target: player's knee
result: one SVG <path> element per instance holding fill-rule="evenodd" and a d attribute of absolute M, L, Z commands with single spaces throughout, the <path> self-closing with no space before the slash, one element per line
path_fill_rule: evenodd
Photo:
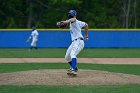
<path fill-rule="evenodd" d="M 67 62 L 70 62 L 71 60 L 71 58 L 65 58 Z"/>
<path fill-rule="evenodd" d="M 65 56 L 66 61 L 69 62 L 71 61 L 71 58 L 67 56 Z"/>
<path fill-rule="evenodd" d="M 75 52 L 74 54 L 73 52 L 70 54 L 71 58 L 76 58 Z"/>
<path fill-rule="evenodd" d="M 70 54 L 71 58 L 76 58 L 76 48 L 73 48 Z"/>

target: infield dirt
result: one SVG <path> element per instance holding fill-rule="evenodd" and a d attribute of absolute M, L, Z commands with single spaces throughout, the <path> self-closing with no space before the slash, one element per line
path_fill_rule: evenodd
<path fill-rule="evenodd" d="M 87 70 L 80 70 L 78 74 L 78 76 L 74 77 L 67 76 L 65 70 L 56 69 L 54 70 L 41 70 L 23 71 L 19 72 L 5 73 L 0 74 L 0 85 L 105 85 L 128 84 L 140 84 L 140 76 L 126 74 L 118 73 L 109 72 L 105 71 Z"/>
<path fill-rule="evenodd" d="M 51 70 L 37 70 L 23 71 L 8 73 L 1 73 L 0 76 L 0 85 L 104 85 L 129 84 L 140 84 L 140 76 L 127 74 L 117 73 L 109 72 L 105 71 L 89 70 L 80 70 L 77 77 L 71 77 L 67 76 L 66 71 L 67 70 L 61 69 L 53 69 Z M 82 63 L 86 63 L 101 64 L 140 64 L 140 59 L 138 58 L 124 58 L 126 59 L 120 58 L 90 58 L 84 58 L 79 60 L 81 64 Z M 21 63 L 40 62 L 59 62 L 63 63 L 66 61 L 63 59 L 52 58 L 46 59 L 48 58 L 41 59 L 43 58 L 0 58 L 0 63 Z"/>
<path fill-rule="evenodd" d="M 78 63 L 85 63 L 100 64 L 140 64 L 140 58 L 78 58 Z M 66 63 L 66 60 L 63 58 L 0 58 L 0 63 L 49 63 L 47 62 L 52 63 Z"/>

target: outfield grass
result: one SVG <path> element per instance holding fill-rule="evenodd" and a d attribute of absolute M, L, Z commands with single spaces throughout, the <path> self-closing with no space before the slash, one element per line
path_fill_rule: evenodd
<path fill-rule="evenodd" d="M 91 87 L 90 85 L 86 86 L 82 85 L 84 86 L 0 86 L 0 93 L 139 93 L 140 91 L 140 85 L 111 85 L 113 86 L 109 85 L 95 86 L 92 85 Z"/>
<path fill-rule="evenodd" d="M 36 52 L 35 50 L 30 52 L 29 53 L 28 49 L 10 48 L 0 48 L 0 58 L 26 58 L 24 57 L 29 58 L 35 57 L 38 58 L 64 58 L 66 50 L 66 48 L 44 48 L 38 49 Z M 86 48 L 77 56 L 79 57 L 96 58 L 140 58 L 140 48 L 94 48 L 86 49 Z"/>
<path fill-rule="evenodd" d="M 0 73 L 12 72 L 21 71 L 33 70 L 46 69 L 64 69 L 69 68 L 68 64 L 62 63 L 1 63 L 0 66 Z M 140 75 L 140 65 L 122 65 L 106 64 L 93 64 L 82 63 L 78 64 L 78 67 L 81 69 L 96 70 L 108 71 L 112 72 L 125 73 L 129 74 Z"/>

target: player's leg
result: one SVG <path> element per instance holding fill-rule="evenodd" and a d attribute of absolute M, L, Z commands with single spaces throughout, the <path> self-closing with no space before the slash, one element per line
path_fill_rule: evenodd
<path fill-rule="evenodd" d="M 77 63 L 77 57 L 76 57 L 84 47 L 84 43 L 83 40 L 78 40 L 76 41 L 75 41 L 71 51 L 71 55 L 70 53 L 72 60 L 72 68 L 75 72 L 76 71 Z"/>
<path fill-rule="evenodd" d="M 70 69 L 67 70 L 67 75 L 70 75 L 71 77 L 72 69 L 72 65 L 71 56 L 70 56 L 73 45 L 73 43 L 72 43 L 67 50 L 65 57 L 65 58 L 69 64 L 70 65 Z"/>
<path fill-rule="evenodd" d="M 36 45 L 37 41 L 38 40 L 33 39 L 31 43 L 31 49 L 30 47 L 31 51 L 34 47 L 34 49 L 38 49 Z"/>
<path fill-rule="evenodd" d="M 38 48 L 37 47 L 37 41 L 35 39 L 34 43 L 34 47 L 37 51 Z"/>
<path fill-rule="evenodd" d="M 71 44 L 67 50 L 65 56 L 66 61 L 70 64 L 71 67 L 71 56 L 70 55 L 73 44 Z"/>
<path fill-rule="evenodd" d="M 72 63 L 71 54 L 70 56 L 72 49 L 72 48 L 74 44 L 75 43 L 72 43 L 67 50 L 65 57 L 65 58 L 70 66 L 72 67 Z M 76 71 L 78 71 L 78 68 L 76 66 Z"/>
<path fill-rule="evenodd" d="M 72 69 L 72 61 L 69 61 L 71 62 L 68 62 Z M 76 73 L 78 71 L 78 67 L 76 67 L 75 69 Z M 71 60 L 71 56 L 70 59 Z"/>
<path fill-rule="evenodd" d="M 30 50 L 32 50 L 33 49 L 34 41 L 32 39 Z"/>
<path fill-rule="evenodd" d="M 73 69 L 71 73 L 71 76 L 76 76 L 77 74 L 76 70 L 77 64 L 77 58 L 76 57 L 84 47 L 84 43 L 83 40 L 79 40 L 75 41 L 75 42 L 71 52 L 72 63 L 72 67 Z"/>
<path fill-rule="evenodd" d="M 84 45 L 84 41 L 83 40 L 79 40 L 79 44 L 80 43 L 78 47 L 75 52 L 76 57 L 80 52 L 82 49 L 83 51 Z"/>

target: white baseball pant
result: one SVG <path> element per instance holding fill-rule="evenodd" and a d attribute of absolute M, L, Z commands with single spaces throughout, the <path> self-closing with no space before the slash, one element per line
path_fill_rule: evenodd
<path fill-rule="evenodd" d="M 67 61 L 68 62 L 72 61 L 72 58 L 76 58 L 76 57 L 84 47 L 84 41 L 79 39 L 75 40 L 71 43 L 71 44 L 67 50 L 65 57 L 65 58 Z"/>
<path fill-rule="evenodd" d="M 36 47 L 37 40 L 35 39 L 33 39 L 31 43 L 31 46 Z"/>

